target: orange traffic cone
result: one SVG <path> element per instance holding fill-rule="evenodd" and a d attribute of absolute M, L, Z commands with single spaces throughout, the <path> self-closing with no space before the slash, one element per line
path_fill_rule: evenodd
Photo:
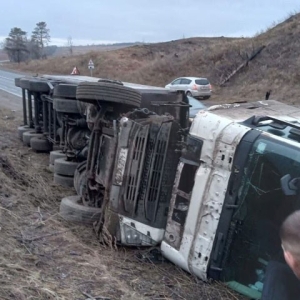
<path fill-rule="evenodd" d="M 80 73 L 77 67 L 76 66 L 73 68 L 73 72 L 72 70 L 71 75 L 80 75 Z"/>

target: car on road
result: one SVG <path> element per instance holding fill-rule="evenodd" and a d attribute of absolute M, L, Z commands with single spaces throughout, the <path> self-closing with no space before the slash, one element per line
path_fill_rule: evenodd
<path fill-rule="evenodd" d="M 212 86 L 207 78 L 193 77 L 180 77 L 165 86 L 165 88 L 175 91 L 183 91 L 189 96 L 196 97 L 194 98 L 209 99 L 211 96 L 212 90 Z"/>

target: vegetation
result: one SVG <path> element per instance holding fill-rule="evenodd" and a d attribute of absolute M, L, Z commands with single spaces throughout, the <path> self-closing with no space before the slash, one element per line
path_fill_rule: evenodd
<path fill-rule="evenodd" d="M 47 26 L 46 22 L 40 22 L 36 24 L 36 26 L 33 31 L 32 34 L 31 40 L 33 44 L 37 46 L 39 58 L 42 57 L 44 58 L 46 55 L 44 51 L 44 47 L 50 42 L 50 36 L 49 31 L 50 31 L 47 27 Z"/>
<path fill-rule="evenodd" d="M 45 51 L 45 47 L 50 40 L 50 36 L 49 31 L 46 22 L 39 22 L 34 29 L 30 41 L 27 37 L 27 33 L 20 28 L 16 27 L 12 28 L 10 32 L 8 37 L 5 39 L 3 47 L 8 56 L 10 61 L 19 63 L 26 60 L 31 59 L 38 59 L 47 57 L 47 52 Z"/>
<path fill-rule="evenodd" d="M 81 75 L 89 75 L 88 62 L 91 58 L 95 66 L 93 73 L 95 77 L 109 78 L 149 85 L 164 86 L 175 78 L 182 76 L 198 76 L 207 77 L 213 85 L 213 94 L 210 100 L 219 103 L 226 102 L 264 100 L 267 91 L 271 90 L 270 98 L 296 105 L 300 92 L 300 88 L 298 84 L 300 73 L 298 66 L 300 62 L 300 14 L 296 13 L 289 16 L 286 20 L 271 27 L 267 30 L 250 38 L 227 38 L 223 37 L 211 38 L 191 38 L 162 43 L 137 45 L 111 51 L 103 51 L 89 47 L 85 47 L 85 53 L 78 55 L 77 47 L 73 48 L 73 55 L 69 57 L 67 47 L 61 57 L 54 57 L 47 60 L 32 61 L 14 66 L 17 70 L 41 74 L 70 74 L 75 65 L 79 69 Z M 245 62 L 245 66 L 237 72 L 222 86 L 222 82 Z M 247 61 L 255 52 L 264 46 L 263 50 L 251 61 Z"/>
<path fill-rule="evenodd" d="M 21 29 L 17 27 L 15 27 L 11 29 L 11 30 L 8 37 L 6 39 L 4 45 L 4 49 L 7 53 L 11 61 L 20 63 L 21 61 L 25 60 L 28 56 L 27 41 L 26 32 Z"/>

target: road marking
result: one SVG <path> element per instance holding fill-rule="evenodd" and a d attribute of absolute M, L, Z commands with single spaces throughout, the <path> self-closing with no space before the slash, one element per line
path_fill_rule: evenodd
<path fill-rule="evenodd" d="M 5 79 L 12 81 L 14 81 L 14 78 L 10 78 L 6 77 L 0 75 L 0 78 Z"/>

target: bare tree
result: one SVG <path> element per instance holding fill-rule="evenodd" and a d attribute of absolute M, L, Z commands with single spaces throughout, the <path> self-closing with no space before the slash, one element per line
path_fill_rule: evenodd
<path fill-rule="evenodd" d="M 73 56 L 73 41 L 71 36 L 70 35 L 67 39 L 67 44 L 68 50 L 71 56 L 72 54 Z"/>
<path fill-rule="evenodd" d="M 40 57 L 46 57 L 46 55 L 44 52 L 44 47 L 47 46 L 50 41 L 50 33 L 49 35 L 50 30 L 47 27 L 47 26 L 46 22 L 38 22 L 32 33 L 32 37 L 31 40 L 37 44 L 40 50 Z"/>

